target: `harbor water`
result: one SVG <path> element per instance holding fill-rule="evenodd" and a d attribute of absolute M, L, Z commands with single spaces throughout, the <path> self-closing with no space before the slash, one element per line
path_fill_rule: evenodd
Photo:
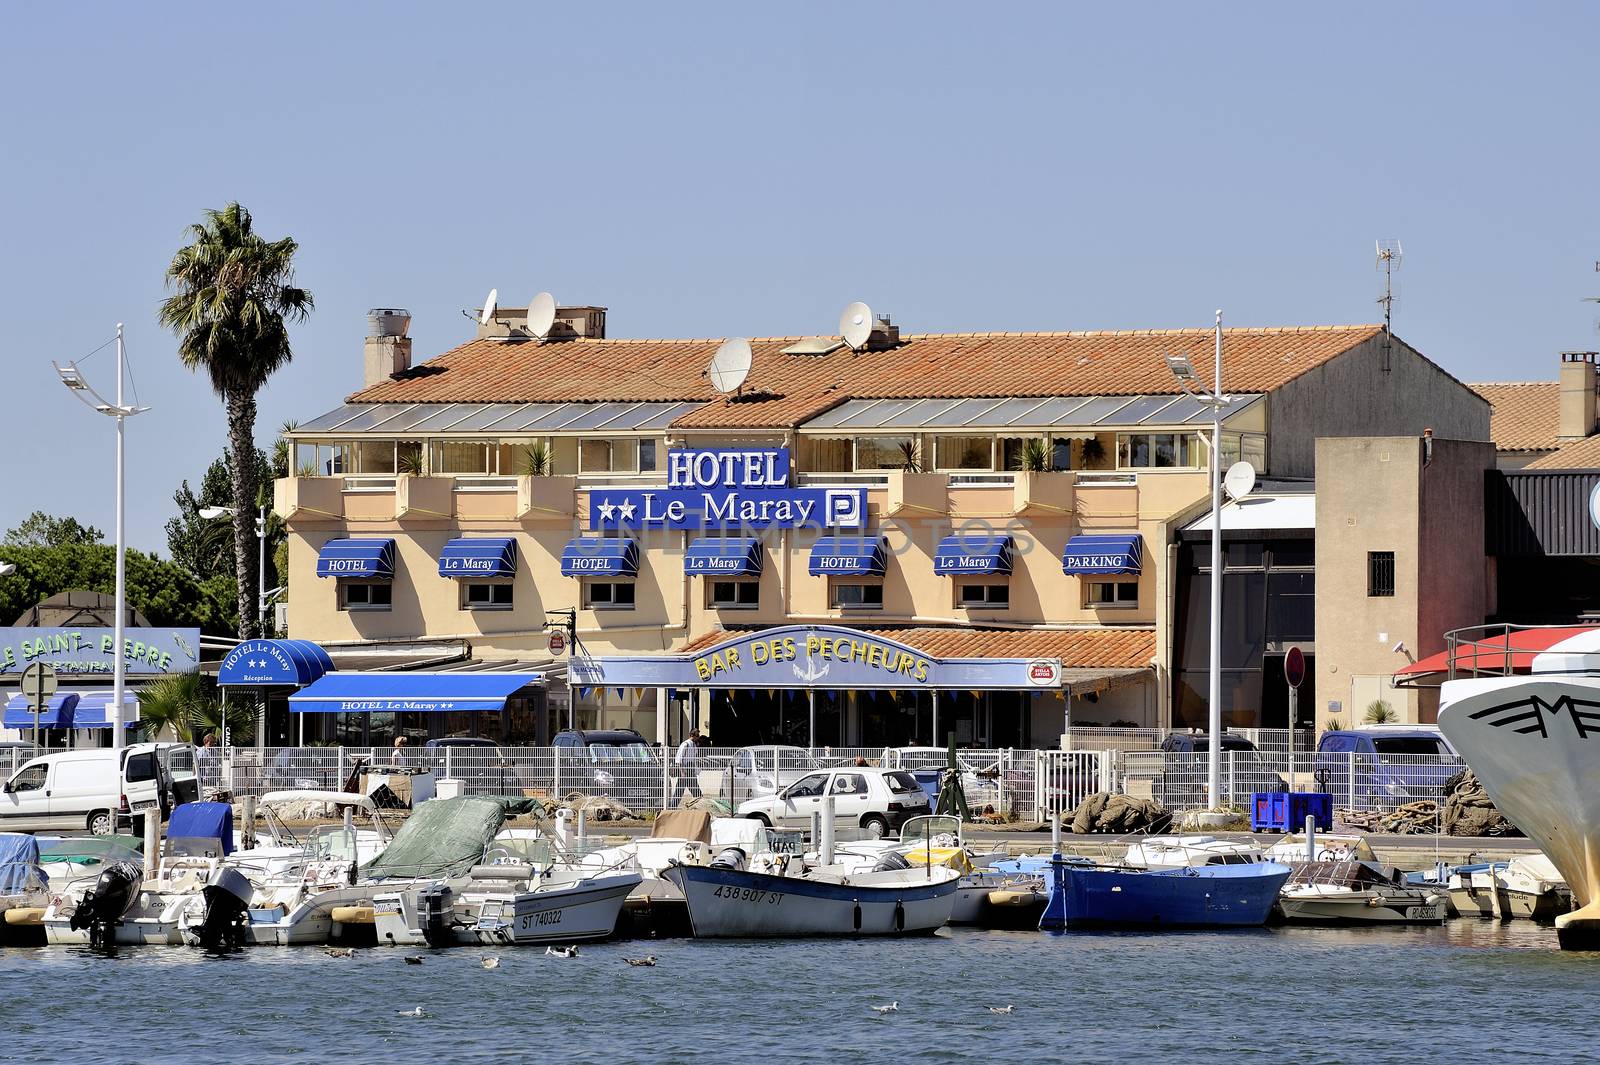
<path fill-rule="evenodd" d="M 1117 1060 L 1411 1063 L 1421 1060 L 1483 1060 L 1512 1052 L 1526 1062 L 1597 1060 L 1591 1009 L 1600 996 L 1600 956 L 1558 952 L 1552 928 L 1457 919 L 1441 927 L 1362 929 L 1284 928 L 1223 933 L 1049 935 L 948 929 L 928 938 L 837 941 L 634 941 L 585 946 L 577 958 L 551 957 L 539 949 L 359 950 L 350 958 L 329 957 L 319 948 L 256 948 L 220 957 L 180 948 L 123 948 L 108 956 L 70 947 L 0 950 L 0 1061 L 118 1063 L 417 1061 L 693 1062 L 739 1063 L 1048 1060 Z M 648 953 L 659 959 L 654 968 L 625 964 Z M 872 1009 L 895 1001 L 895 1013 Z M 423 1017 L 400 1016 L 421 1005 Z"/>

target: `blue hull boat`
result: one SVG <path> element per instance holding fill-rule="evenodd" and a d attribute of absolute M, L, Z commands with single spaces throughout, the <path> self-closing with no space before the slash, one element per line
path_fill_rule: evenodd
<path fill-rule="evenodd" d="M 1056 857 L 1051 860 L 1047 878 L 1051 893 L 1038 927 L 1045 931 L 1091 927 L 1128 928 L 1200 928 L 1264 926 L 1282 887 L 1292 873 L 1289 866 L 1274 862 L 1205 866 L 1150 871 L 1087 865 Z"/>

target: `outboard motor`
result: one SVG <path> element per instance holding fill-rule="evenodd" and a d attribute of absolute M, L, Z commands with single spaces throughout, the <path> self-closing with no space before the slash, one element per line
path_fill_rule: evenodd
<path fill-rule="evenodd" d="M 418 928 L 427 943 L 435 947 L 447 945 L 449 941 L 449 922 L 452 910 L 451 901 L 452 890 L 443 884 L 435 884 L 418 891 L 416 897 Z"/>
<path fill-rule="evenodd" d="M 731 846 L 722 850 L 709 864 L 709 868 L 737 871 L 744 871 L 747 865 L 748 857 L 744 849 L 736 846 Z"/>
<path fill-rule="evenodd" d="M 871 871 L 876 872 L 882 872 L 909 869 L 911 866 L 905 856 L 895 850 L 883 853 Z"/>
<path fill-rule="evenodd" d="M 248 907 L 254 890 L 248 879 L 236 869 L 223 867 L 216 870 L 202 891 L 205 907 L 203 921 L 192 933 L 197 945 L 208 950 L 216 950 L 226 946 L 243 946 L 244 930 L 248 923 Z"/>
<path fill-rule="evenodd" d="M 103 870 L 94 886 L 86 893 L 69 920 L 69 926 L 73 931 L 89 930 L 91 946 L 102 946 L 111 942 L 111 928 L 128 910 L 142 887 L 143 873 L 141 866 L 131 862 L 119 862 Z"/>

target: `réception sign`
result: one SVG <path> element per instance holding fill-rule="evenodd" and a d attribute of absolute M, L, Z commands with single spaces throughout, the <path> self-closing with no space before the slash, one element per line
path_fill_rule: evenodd
<path fill-rule="evenodd" d="M 55 628 L 0 627 L 0 674 L 22 673 L 31 663 L 48 663 L 60 674 L 113 674 L 116 659 L 114 629 L 106 627 Z M 125 630 L 122 651 L 126 673 L 133 675 L 157 675 L 173 673 L 192 673 L 198 670 L 199 629 L 132 627 Z"/>
<path fill-rule="evenodd" d="M 596 529 L 662 528 L 692 530 L 743 528 L 860 528 L 867 522 L 865 488 L 818 488 L 790 487 L 790 449 L 781 447 L 742 449 L 672 449 L 667 452 L 667 486 L 663 489 L 597 489 L 590 492 L 590 527 Z"/>

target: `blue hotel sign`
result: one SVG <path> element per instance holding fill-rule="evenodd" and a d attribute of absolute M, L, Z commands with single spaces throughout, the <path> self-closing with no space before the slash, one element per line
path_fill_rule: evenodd
<path fill-rule="evenodd" d="M 859 528 L 866 524 L 866 489 L 790 487 L 790 453 L 788 448 L 753 448 L 749 449 L 677 449 L 667 451 L 667 484 L 665 488 L 594 489 L 590 495 L 590 527 L 596 529 L 668 528 L 684 530 L 790 528 Z"/>

